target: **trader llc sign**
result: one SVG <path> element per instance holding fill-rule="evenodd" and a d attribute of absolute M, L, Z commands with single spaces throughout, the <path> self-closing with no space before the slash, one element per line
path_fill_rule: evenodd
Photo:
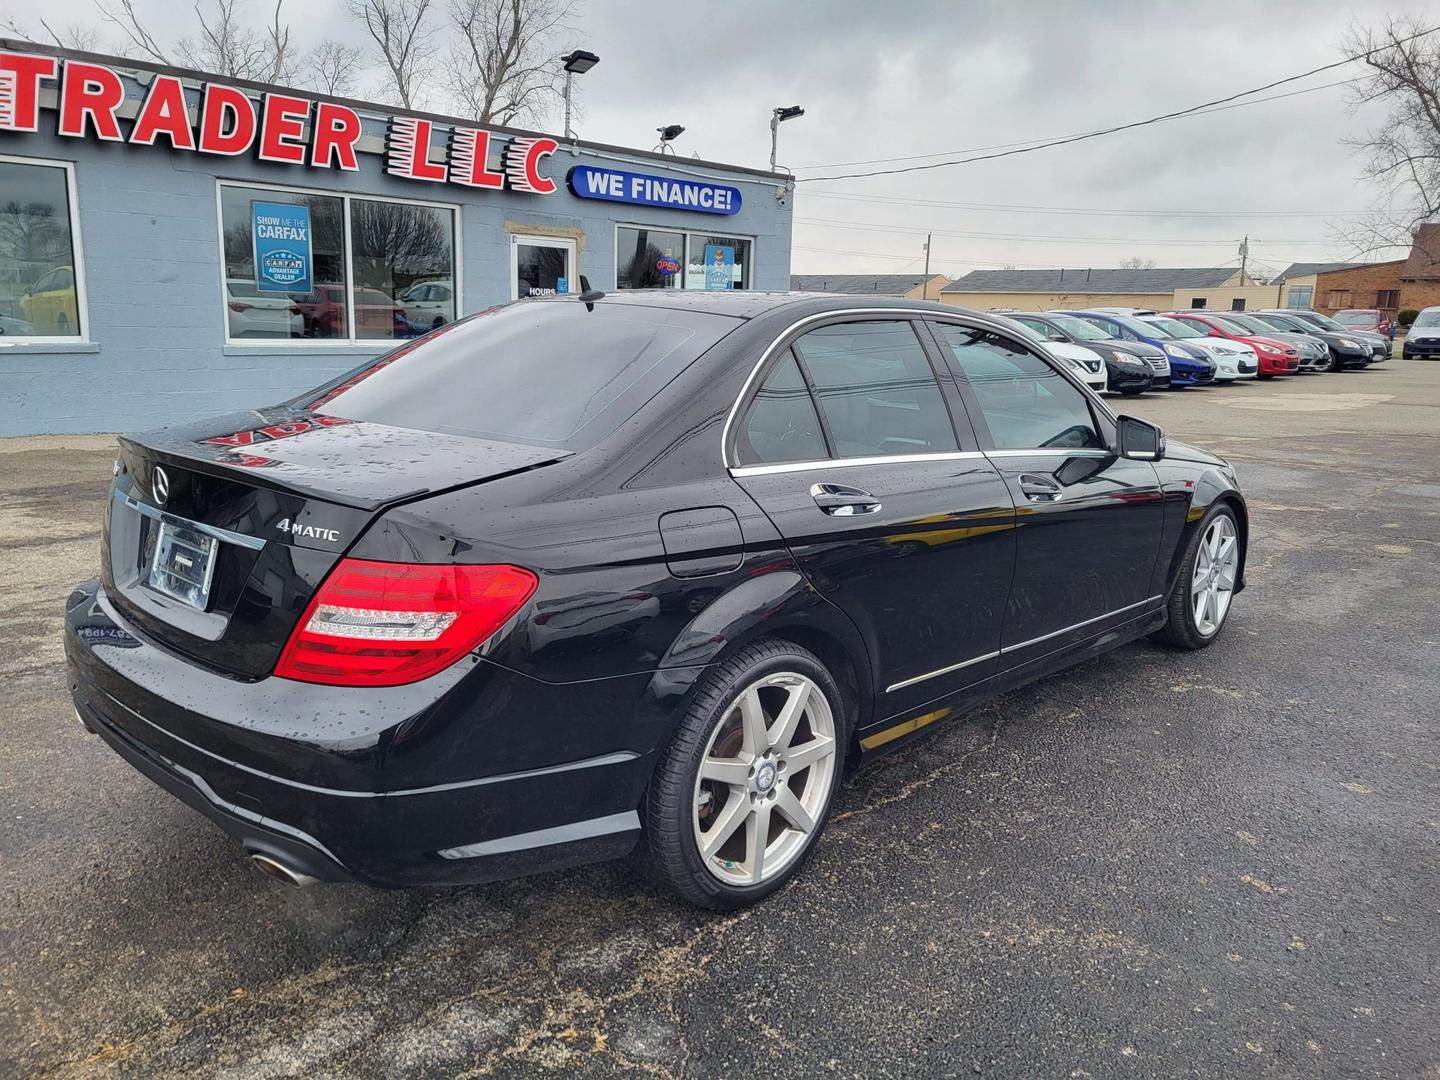
<path fill-rule="evenodd" d="M 122 75 L 105 65 L 38 55 L 0 51 L 0 132 L 39 132 L 41 81 L 58 81 L 57 133 L 61 136 L 149 146 L 162 140 L 176 150 L 233 157 L 253 153 L 259 161 L 358 172 L 357 145 L 362 135 L 361 116 L 347 105 L 273 92 L 263 93 L 258 104 L 246 91 L 219 83 L 204 83 L 199 90 L 197 122 L 191 122 L 183 81 L 174 75 L 155 73 L 126 135 L 118 114 L 127 99 Z M 540 165 L 559 148 L 556 140 L 546 137 L 505 137 L 483 129 L 452 127 L 443 160 L 431 159 L 432 121 L 417 117 L 390 117 L 384 152 L 386 172 L 397 177 L 476 188 L 552 194 L 557 182 L 540 172 Z M 492 146 L 500 151 L 500 169 L 488 165 Z"/>

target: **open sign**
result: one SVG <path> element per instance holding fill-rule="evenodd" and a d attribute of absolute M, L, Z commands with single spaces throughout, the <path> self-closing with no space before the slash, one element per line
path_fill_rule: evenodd
<path fill-rule="evenodd" d="M 680 261 L 670 256 L 665 256 L 656 261 L 656 269 L 660 274 L 668 276 L 673 275 L 680 270 Z"/>

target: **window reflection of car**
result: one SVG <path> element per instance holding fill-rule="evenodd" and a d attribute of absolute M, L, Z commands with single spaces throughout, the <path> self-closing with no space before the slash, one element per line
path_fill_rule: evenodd
<path fill-rule="evenodd" d="M 225 283 L 227 311 L 231 338 L 252 337 L 298 337 L 304 334 L 305 321 L 300 308 L 287 293 L 269 293 L 261 291 L 253 280 L 242 278 L 228 278 Z"/>
<path fill-rule="evenodd" d="M 38 279 L 20 299 L 20 306 L 24 319 L 33 325 L 35 333 L 42 335 L 70 335 L 79 333 L 78 307 L 73 268 L 67 264 L 53 268 Z"/>
<path fill-rule="evenodd" d="M 448 280 L 432 280 L 415 283 L 398 298 L 405 317 L 411 326 L 420 331 L 437 328 L 455 319 L 454 290 L 452 282 Z"/>
<path fill-rule="evenodd" d="M 0 316 L 0 335 L 16 336 L 27 335 L 34 335 L 36 331 L 33 324 L 21 319 Z"/>
<path fill-rule="evenodd" d="M 346 308 L 346 288 L 341 283 L 317 283 L 311 292 L 304 294 L 292 294 L 291 298 L 301 312 L 304 322 L 304 336 L 326 338 L 347 336 Z M 358 287 L 354 290 L 355 318 L 358 337 L 383 338 L 412 336 L 412 330 L 401 309 L 391 297 L 380 289 Z"/>
<path fill-rule="evenodd" d="M 317 283 L 310 292 L 291 294 L 291 298 L 302 315 L 304 337 L 325 337 L 346 336 L 345 305 L 345 287 L 336 283 Z"/>

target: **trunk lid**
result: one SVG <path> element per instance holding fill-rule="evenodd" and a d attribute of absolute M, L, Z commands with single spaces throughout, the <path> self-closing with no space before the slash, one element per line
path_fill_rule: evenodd
<path fill-rule="evenodd" d="M 406 429 L 286 408 L 236 414 L 144 435 L 123 435 L 105 530 L 101 577 L 116 606 L 146 635 L 218 671 L 249 680 L 268 675 L 317 586 L 372 521 L 386 509 L 408 501 L 542 467 L 571 455 L 567 450 Z"/>

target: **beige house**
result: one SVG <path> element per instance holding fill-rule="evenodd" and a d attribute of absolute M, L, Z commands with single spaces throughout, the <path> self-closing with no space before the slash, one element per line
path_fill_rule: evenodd
<path fill-rule="evenodd" d="M 1162 311 L 1186 308 L 1232 309 L 1277 306 L 1278 288 L 1258 285 L 1234 267 L 1194 268 L 1010 270 L 976 270 L 950 283 L 939 295 L 942 301 L 979 310 L 1002 308 L 1025 310 L 1103 307 L 1130 307 Z"/>
<path fill-rule="evenodd" d="M 835 293 L 849 295 L 871 295 L 881 297 L 939 300 L 941 292 L 950 282 L 946 275 L 898 275 L 824 274 L 802 275 L 791 274 L 789 287 L 794 291 Z"/>

